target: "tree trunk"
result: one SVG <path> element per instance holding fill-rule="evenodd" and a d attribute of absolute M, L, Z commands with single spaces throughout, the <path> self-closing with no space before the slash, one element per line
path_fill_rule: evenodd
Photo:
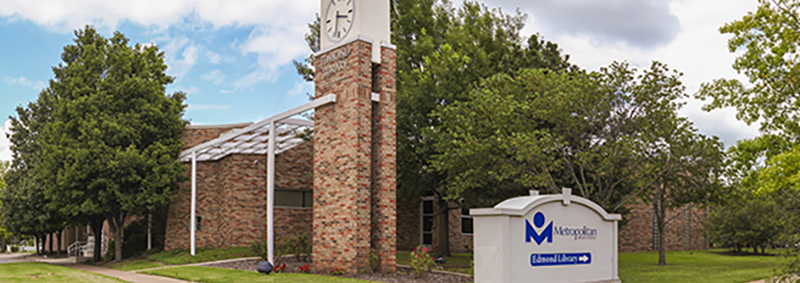
<path fill-rule="evenodd" d="M 115 262 L 123 261 L 122 254 L 123 234 L 125 215 L 124 211 L 116 215 L 112 215 L 109 220 L 111 231 L 115 238 Z"/>
<path fill-rule="evenodd" d="M 39 253 L 40 255 L 39 248 L 39 236 L 37 235 L 34 236 L 34 242 L 37 256 Z"/>
<path fill-rule="evenodd" d="M 59 256 L 61 255 L 62 245 L 63 247 L 62 238 L 62 231 L 56 231 L 56 238 L 58 241 L 58 243 L 56 249 L 56 255 Z"/>
<path fill-rule="evenodd" d="M 48 235 L 50 238 L 49 245 L 48 254 L 52 255 L 53 253 L 53 248 L 55 240 L 55 234 L 56 233 L 52 232 Z"/>
<path fill-rule="evenodd" d="M 3 235 L 0 235 L 0 253 L 2 253 L 6 251 L 6 247 L 5 234 L 1 234 Z"/>
<path fill-rule="evenodd" d="M 438 201 L 439 210 L 438 225 L 438 242 L 437 251 L 438 255 L 450 256 L 449 237 L 449 217 L 447 201 L 445 200 L 439 194 Z"/>
<path fill-rule="evenodd" d="M 655 200 L 653 203 L 654 207 L 654 211 L 656 214 L 656 227 L 658 234 L 658 246 L 659 256 L 658 265 L 662 266 L 666 265 L 665 252 L 665 247 L 664 245 L 665 241 L 664 228 L 665 224 L 664 222 L 665 210 L 661 203 L 661 197 L 660 193 L 656 193 L 654 198 Z"/>
<path fill-rule="evenodd" d="M 103 217 L 95 217 L 89 222 L 94 235 L 95 244 L 94 242 L 93 261 L 96 262 L 100 262 L 102 258 L 101 252 L 102 250 L 102 244 L 101 237 L 102 239 Z"/>

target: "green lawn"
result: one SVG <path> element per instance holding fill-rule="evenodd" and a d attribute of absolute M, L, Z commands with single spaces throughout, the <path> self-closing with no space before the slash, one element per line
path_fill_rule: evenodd
<path fill-rule="evenodd" d="M 196 282 L 224 283 L 231 282 L 251 282 L 258 283 L 262 282 L 279 283 L 298 283 L 329 282 L 336 283 L 340 282 L 345 283 L 371 282 L 367 281 L 331 276 L 326 276 L 307 274 L 300 274 L 286 273 L 267 275 L 250 271 L 246 271 L 211 267 L 197 266 L 181 266 L 140 272 L 141 273 L 167 277 Z"/>
<path fill-rule="evenodd" d="M 666 253 L 667 266 L 657 266 L 658 258 L 658 252 L 619 253 L 619 276 L 622 282 L 667 282 L 671 283 L 686 282 L 748 282 L 766 278 L 774 275 L 775 270 L 781 266 L 783 256 L 735 255 L 722 254 L 722 250 L 710 250 L 706 251 L 675 251 Z"/>
<path fill-rule="evenodd" d="M 447 271 L 456 272 L 467 274 L 471 274 L 470 266 L 472 259 L 472 254 L 466 253 L 452 253 L 452 255 L 447 258 L 447 262 L 441 265 L 442 268 Z M 398 264 L 409 265 L 408 261 L 410 252 L 397 252 L 396 257 L 396 261 Z"/>
<path fill-rule="evenodd" d="M 619 253 L 619 277 L 624 282 L 670 282 L 748 282 L 766 278 L 772 276 L 783 260 L 782 256 L 738 255 L 730 255 L 721 250 L 711 250 L 707 251 L 683 251 L 667 252 L 667 266 L 657 266 L 658 252 Z M 445 270 L 469 274 L 471 254 L 454 253 L 443 266 Z M 397 252 L 397 263 L 407 265 L 408 252 Z"/>
<path fill-rule="evenodd" d="M 115 279 L 75 269 L 62 266 L 44 263 L 26 262 L 20 263 L 10 263 L 0 264 L 0 282 L 80 282 L 103 283 L 113 283 L 126 282 Z"/>
<path fill-rule="evenodd" d="M 232 247 L 224 249 L 211 249 L 203 247 L 196 248 L 196 255 L 192 257 L 189 250 L 178 249 L 174 249 L 170 251 L 164 251 L 148 256 L 147 259 L 151 261 L 157 261 L 167 265 L 178 265 L 182 264 L 206 262 L 246 257 L 252 257 L 257 255 L 248 247 Z"/>

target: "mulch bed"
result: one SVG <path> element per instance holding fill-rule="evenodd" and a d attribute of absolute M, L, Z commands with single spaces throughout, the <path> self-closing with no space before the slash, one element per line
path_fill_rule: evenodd
<path fill-rule="evenodd" d="M 389 274 L 380 273 L 368 274 L 346 275 L 335 275 L 342 277 L 364 280 L 382 282 L 432 282 L 436 283 L 453 282 L 473 282 L 473 278 L 468 275 L 456 274 L 445 272 L 436 272 L 436 271 L 424 273 L 422 277 L 417 278 L 412 269 L 405 267 L 397 266 L 397 273 Z M 257 264 L 260 260 L 256 259 L 249 259 L 251 260 L 231 261 L 227 262 L 202 264 L 202 266 L 207 266 L 243 270 L 254 271 L 255 273 Z M 287 264 L 284 272 L 291 273 L 300 273 L 299 267 L 305 265 L 305 263 L 296 261 L 294 258 L 284 258 L 283 263 Z M 327 275 L 329 274 L 317 273 L 321 275 Z"/>

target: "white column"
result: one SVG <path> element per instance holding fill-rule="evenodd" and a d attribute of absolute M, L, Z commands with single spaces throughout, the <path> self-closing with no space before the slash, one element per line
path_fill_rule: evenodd
<path fill-rule="evenodd" d="M 196 152 L 192 152 L 192 161 L 191 184 L 191 200 L 190 239 L 190 252 L 193 257 L 196 253 L 196 243 L 195 239 L 196 221 L 196 201 L 197 179 L 196 175 L 197 171 L 196 158 Z"/>
<path fill-rule="evenodd" d="M 275 121 L 270 122 L 268 146 L 267 159 L 267 204 L 267 253 L 268 251 L 267 259 L 269 262 L 274 264 L 274 231 L 273 227 L 274 217 L 273 213 L 274 205 L 274 184 L 275 142 L 276 136 Z"/>

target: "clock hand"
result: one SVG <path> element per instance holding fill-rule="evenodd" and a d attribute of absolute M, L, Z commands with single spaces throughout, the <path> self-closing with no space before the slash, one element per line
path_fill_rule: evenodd
<path fill-rule="evenodd" d="M 334 32 L 335 30 L 337 34 L 338 32 L 338 26 L 339 18 L 338 20 L 339 16 L 339 12 L 337 9 L 336 14 L 335 23 L 335 27 Z M 337 37 L 338 39 L 338 36 Z"/>

